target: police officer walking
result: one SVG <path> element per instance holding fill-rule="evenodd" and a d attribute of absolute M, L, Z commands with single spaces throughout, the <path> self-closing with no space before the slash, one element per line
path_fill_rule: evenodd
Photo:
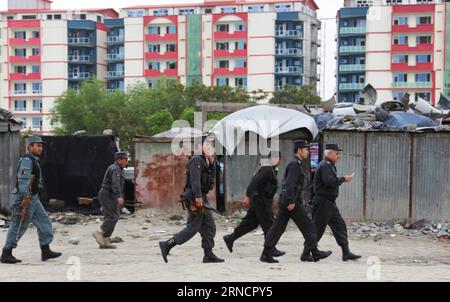
<path fill-rule="evenodd" d="M 39 193 L 43 188 L 42 174 L 39 162 L 39 157 L 43 151 L 43 142 L 41 137 L 35 136 L 27 138 L 27 154 L 22 157 L 18 164 L 16 180 L 16 186 L 12 193 L 12 197 L 11 212 L 12 212 L 11 221 L 7 235 L 6 242 L 0 259 L 1 263 L 14 264 L 21 262 L 21 260 L 15 258 L 12 254 L 12 250 L 17 247 L 17 243 L 26 231 L 31 223 L 37 228 L 39 241 L 41 248 L 41 260 L 45 261 L 59 257 L 63 254 L 51 251 L 49 246 L 53 239 L 53 233 L 52 224 L 47 213 L 41 203 Z"/>
<path fill-rule="evenodd" d="M 339 193 L 339 186 L 346 182 L 351 182 L 354 176 L 348 176 L 338 177 L 335 164 L 339 159 L 341 150 L 337 144 L 327 144 L 325 149 L 325 159 L 318 165 L 313 183 L 314 190 L 313 207 L 313 220 L 317 230 L 318 242 L 324 234 L 327 224 L 331 229 L 333 234 L 338 244 L 342 249 L 343 253 L 343 261 L 355 260 L 361 257 L 350 252 L 348 244 L 346 224 L 342 217 L 336 204 L 336 200 Z"/>
<path fill-rule="evenodd" d="M 274 258 L 275 247 L 285 230 L 290 219 L 293 220 L 305 238 L 304 250 L 301 256 L 301 261 L 315 262 L 325 258 L 332 254 L 330 251 L 319 251 L 317 247 L 317 239 L 316 230 L 310 218 L 308 217 L 306 209 L 301 199 L 301 195 L 304 185 L 306 175 L 305 162 L 309 155 L 309 145 L 306 141 L 302 140 L 296 142 L 294 147 L 295 159 L 289 163 L 285 171 L 279 203 L 279 209 L 275 220 L 266 237 L 263 252 L 260 258 L 261 262 L 276 263 L 279 261 Z"/>
<path fill-rule="evenodd" d="M 269 157 L 252 179 L 246 191 L 246 195 L 244 198 L 243 205 L 245 208 L 249 208 L 246 215 L 238 227 L 237 226 L 232 234 L 224 236 L 223 238 L 228 249 L 232 254 L 234 241 L 246 234 L 254 230 L 260 225 L 266 238 L 268 232 L 274 221 L 273 207 L 273 199 L 278 187 L 277 173 L 278 174 L 277 168 L 281 161 L 280 152 L 269 154 Z M 280 251 L 275 248 L 272 255 L 275 257 L 283 256 L 285 252 Z"/>
<path fill-rule="evenodd" d="M 128 158 L 128 152 L 117 152 L 115 155 L 115 163 L 108 167 L 107 171 L 105 173 L 102 186 L 99 192 L 99 200 L 102 207 L 102 212 L 104 216 L 104 221 L 99 230 L 93 233 L 93 236 L 101 249 L 114 249 L 117 247 L 111 244 L 110 238 L 120 217 L 120 209 L 124 204 L 124 187 L 125 179 L 123 173 L 123 169 L 127 166 Z"/>
<path fill-rule="evenodd" d="M 214 148 L 208 140 L 206 136 L 202 136 L 202 142 L 197 145 L 199 155 L 194 155 L 189 158 L 185 190 L 183 196 L 184 203 L 188 211 L 188 215 L 187 226 L 172 238 L 166 241 L 161 241 L 159 244 L 164 262 L 168 262 L 167 257 L 170 251 L 174 246 L 183 244 L 200 232 L 202 239 L 202 247 L 204 251 L 203 263 L 220 263 L 225 261 L 218 257 L 213 253 L 214 243 L 214 238 L 216 234 L 216 225 L 211 211 L 206 208 L 209 207 L 207 196 L 208 192 L 213 189 L 215 174 L 215 165 Z"/>

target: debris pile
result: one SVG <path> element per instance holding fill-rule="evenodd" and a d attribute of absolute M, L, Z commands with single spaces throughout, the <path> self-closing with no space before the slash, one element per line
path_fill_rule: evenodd
<path fill-rule="evenodd" d="M 411 103 L 410 96 L 407 92 L 400 100 L 389 100 L 379 101 L 377 91 L 369 84 L 360 92 L 364 102 L 360 103 L 336 103 L 335 97 L 322 103 L 323 110 L 329 111 L 315 116 L 314 118 L 319 129 L 351 130 L 360 131 L 406 131 L 413 132 L 436 131 L 450 131 L 450 125 L 446 125 L 446 121 L 450 121 L 450 102 L 442 93 L 437 108 L 436 108 L 423 99 L 419 98 Z"/>
<path fill-rule="evenodd" d="M 422 219 L 411 224 L 403 223 L 390 223 L 386 222 L 376 223 L 354 223 L 349 226 L 349 233 L 353 236 L 361 238 L 372 238 L 376 241 L 381 239 L 384 237 L 391 237 L 393 238 L 399 235 L 410 237 L 430 237 L 439 241 L 450 242 L 450 223 L 444 223 L 432 222 Z"/>

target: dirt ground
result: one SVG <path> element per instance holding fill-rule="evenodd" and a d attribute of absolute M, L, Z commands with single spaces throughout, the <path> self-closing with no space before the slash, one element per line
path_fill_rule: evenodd
<path fill-rule="evenodd" d="M 292 222 L 277 247 L 288 253 L 280 259 L 280 264 L 270 265 L 259 261 L 264 236 L 260 228 L 235 242 L 235 250 L 233 254 L 229 253 L 224 244 L 222 238 L 235 225 L 237 221 L 217 216 L 216 254 L 226 259 L 224 264 L 201 264 L 202 254 L 199 234 L 185 245 L 174 247 L 169 258 L 169 263 L 165 264 L 161 257 L 157 241 L 166 239 L 182 228 L 185 222 L 184 213 L 181 222 L 168 219 L 171 215 L 150 210 L 140 210 L 137 215 L 128 216 L 120 220 L 114 236 L 120 236 L 124 242 L 117 244 L 117 250 L 100 250 L 90 234 L 99 227 L 99 221 L 94 219 L 84 224 L 66 225 L 55 223 L 55 240 L 51 248 L 64 253 L 61 258 L 44 263 L 40 262 L 40 255 L 35 228 L 30 228 L 13 254 L 24 261 L 18 265 L 0 265 L 0 281 L 188 281 L 245 281 L 424 281 L 428 282 L 441 281 L 450 281 L 450 244 L 426 238 L 393 237 L 387 236 L 378 241 L 368 238 L 359 238 L 350 234 L 350 245 L 353 251 L 364 256 L 358 262 L 342 262 L 341 253 L 329 230 L 320 243 L 320 249 L 334 251 L 330 257 L 317 263 L 301 263 L 299 259 L 303 238 Z M 0 244 L 4 244 L 6 229 L 0 229 Z M 76 245 L 70 244 L 69 240 L 76 238 L 80 242 Z"/>

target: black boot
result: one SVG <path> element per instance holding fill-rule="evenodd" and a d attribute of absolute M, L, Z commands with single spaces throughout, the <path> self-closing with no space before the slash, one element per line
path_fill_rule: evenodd
<path fill-rule="evenodd" d="M 315 248 L 311 250 L 311 252 L 314 262 L 317 262 L 330 256 L 333 253 L 330 251 L 321 251 L 316 248 Z"/>
<path fill-rule="evenodd" d="M 170 251 L 176 244 L 174 239 L 172 238 L 167 241 L 163 241 L 159 242 L 159 244 L 161 251 L 162 256 L 166 264 L 167 263 L 168 263 L 167 257 Z"/>
<path fill-rule="evenodd" d="M 3 249 L 3 251 L 1 257 L 0 262 L 6 264 L 14 264 L 22 262 L 21 260 L 15 258 L 12 254 L 12 249 Z"/>
<path fill-rule="evenodd" d="M 311 254 L 311 253 L 310 249 L 309 249 L 305 247 L 302 254 L 301 255 L 300 260 L 304 262 L 314 262 L 314 259 L 312 255 Z"/>
<path fill-rule="evenodd" d="M 231 254 L 233 251 L 233 249 L 234 239 L 232 235 L 231 233 L 231 235 L 227 235 L 223 237 L 223 239 L 227 247 Z"/>
<path fill-rule="evenodd" d="M 275 259 L 274 259 L 273 255 L 274 251 L 275 250 L 271 249 L 264 248 L 264 249 L 261 256 L 260 255 L 260 260 L 261 262 L 272 263 L 279 263 L 279 261 Z"/>
<path fill-rule="evenodd" d="M 286 253 L 283 251 L 281 251 L 276 248 L 275 248 L 272 253 L 272 256 L 275 257 L 280 257 L 285 255 Z"/>
<path fill-rule="evenodd" d="M 51 251 L 49 245 L 44 245 L 46 246 L 41 246 L 41 257 L 42 261 L 48 261 L 46 260 L 57 258 L 61 256 L 62 254 L 63 253 L 55 252 Z"/>
<path fill-rule="evenodd" d="M 211 251 L 213 250 L 205 250 L 204 258 L 203 259 L 203 263 L 223 263 L 225 260 L 218 257 Z"/>
<path fill-rule="evenodd" d="M 348 245 L 346 246 L 342 246 L 343 256 L 343 261 L 353 260 L 357 260 L 358 259 L 362 257 L 360 255 L 356 255 L 350 252 Z"/>

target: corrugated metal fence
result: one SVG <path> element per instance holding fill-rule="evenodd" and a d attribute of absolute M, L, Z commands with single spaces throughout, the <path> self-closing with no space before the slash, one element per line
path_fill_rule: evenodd
<path fill-rule="evenodd" d="M 15 175 L 19 158 L 20 135 L 19 132 L 0 132 L 0 211 L 3 212 L 9 210 L 10 195 L 15 184 Z"/>
<path fill-rule="evenodd" d="M 443 132 L 437 133 L 370 132 L 336 131 L 329 130 L 324 132 L 321 143 L 337 143 L 343 147 L 344 151 L 338 166 L 339 175 L 355 173 L 354 182 L 342 185 L 339 197 L 337 201 L 343 215 L 346 219 L 357 220 L 383 221 L 387 220 L 408 219 L 450 220 L 450 133 Z"/>

